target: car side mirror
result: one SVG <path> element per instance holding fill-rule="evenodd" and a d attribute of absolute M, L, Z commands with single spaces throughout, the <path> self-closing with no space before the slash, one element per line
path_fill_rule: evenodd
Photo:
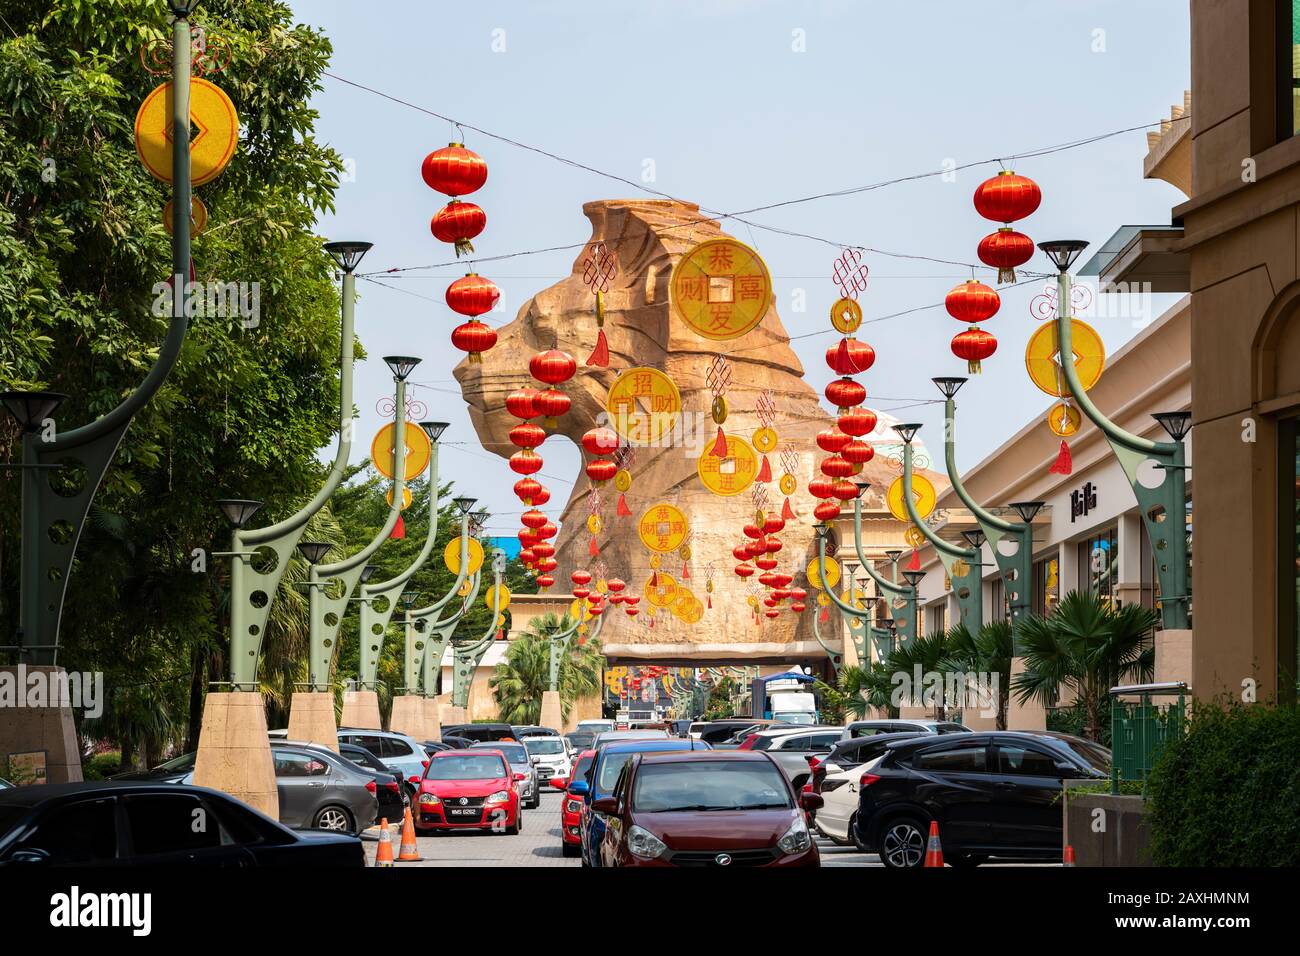
<path fill-rule="evenodd" d="M 422 779 L 419 775 L 413 775 L 408 778 L 410 784 L 417 786 L 421 785 Z"/>
<path fill-rule="evenodd" d="M 1059 775 L 1064 778 L 1068 777 L 1072 778 L 1078 775 L 1078 769 L 1072 764 L 1065 761 L 1057 761 L 1055 765 Z"/>
<path fill-rule="evenodd" d="M 800 795 L 800 807 L 806 811 L 814 811 L 820 809 L 824 806 L 824 800 L 821 794 L 810 792 L 802 792 Z"/>
<path fill-rule="evenodd" d="M 589 792 L 589 785 L 585 779 L 579 779 L 572 782 L 568 788 L 569 792 L 575 796 L 586 796 Z"/>
<path fill-rule="evenodd" d="M 528 779 L 526 774 L 522 773 L 514 773 L 513 778 L 516 782 L 520 782 L 524 781 Z"/>
<path fill-rule="evenodd" d="M 429 759 L 425 759 L 421 761 L 422 767 L 427 768 L 429 764 Z"/>
<path fill-rule="evenodd" d="M 618 801 L 616 797 L 611 796 L 607 796 L 596 799 L 592 805 L 594 811 L 600 813 L 610 815 L 618 813 Z"/>
<path fill-rule="evenodd" d="M 555 789 L 560 790 L 566 789 L 568 783 L 567 778 L 559 777 L 552 777 L 550 780 L 550 786 Z"/>

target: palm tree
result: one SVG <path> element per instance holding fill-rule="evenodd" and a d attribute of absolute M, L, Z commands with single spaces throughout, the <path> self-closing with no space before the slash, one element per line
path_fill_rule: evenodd
<path fill-rule="evenodd" d="M 997 698 L 997 711 L 996 726 L 998 730 L 1007 730 L 1007 710 L 1011 685 L 1011 667 L 1014 648 L 1014 632 L 1010 622 L 997 621 L 983 624 L 977 633 L 972 633 L 965 624 L 959 624 L 949 630 L 946 637 L 946 653 L 943 669 L 947 672 L 961 671 L 967 674 L 988 674 L 996 678 Z"/>
<path fill-rule="evenodd" d="M 884 661 L 876 661 L 867 666 L 847 666 L 842 669 L 839 676 L 839 689 L 846 699 L 845 706 L 846 716 L 864 720 L 872 707 L 884 710 L 892 716 L 896 716 L 896 710 L 891 701 L 891 669 Z"/>
<path fill-rule="evenodd" d="M 533 620 L 526 631 L 511 642 L 504 661 L 496 667 L 496 675 L 488 680 L 502 721 L 521 724 L 536 724 L 540 719 L 542 694 L 549 689 L 551 636 L 565 630 L 565 625 L 555 614 L 547 614 Z M 581 644 L 571 637 L 567 651 L 561 658 L 558 683 L 563 718 L 567 719 L 575 699 L 599 692 L 604 661 L 598 640 L 587 640 Z"/>
<path fill-rule="evenodd" d="M 929 635 L 920 636 L 905 644 L 901 643 L 890 653 L 885 663 L 892 684 L 897 686 L 897 675 L 906 675 L 907 680 L 901 686 L 908 686 L 915 682 L 915 674 L 919 671 L 923 675 L 934 673 L 939 674 L 944 673 L 944 664 L 947 654 L 947 641 L 945 632 L 937 631 Z M 944 700 L 941 694 L 935 701 L 933 716 L 937 719 L 943 719 Z M 922 688 L 913 686 L 911 697 L 919 699 Z M 894 694 L 891 689 L 891 701 Z"/>
<path fill-rule="evenodd" d="M 1116 609 L 1090 592 L 1071 592 L 1044 618 L 1031 617 L 1022 622 L 1019 636 L 1026 669 L 1013 680 L 1013 688 L 1020 703 L 1036 698 L 1046 706 L 1054 704 L 1059 687 L 1071 688 L 1085 710 L 1087 734 L 1092 740 L 1101 740 L 1101 710 L 1110 688 L 1128 679 L 1149 680 L 1154 670 L 1154 646 L 1149 636 L 1158 619 L 1154 612 L 1135 603 Z"/>

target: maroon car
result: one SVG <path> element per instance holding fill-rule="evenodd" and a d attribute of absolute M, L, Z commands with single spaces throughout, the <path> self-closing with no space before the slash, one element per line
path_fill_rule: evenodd
<path fill-rule="evenodd" d="M 818 853 L 803 812 L 821 807 L 823 798 L 813 793 L 797 794 L 783 771 L 766 753 L 750 751 L 682 751 L 636 754 L 623 769 L 612 795 L 595 800 L 592 809 L 609 819 L 599 850 L 603 866 L 675 866 L 696 867 L 765 866 L 820 866 Z"/>

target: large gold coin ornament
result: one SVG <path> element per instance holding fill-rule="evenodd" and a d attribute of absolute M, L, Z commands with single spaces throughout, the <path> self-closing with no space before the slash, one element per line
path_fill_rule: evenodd
<path fill-rule="evenodd" d="M 191 197 L 191 217 L 190 228 L 191 236 L 196 236 L 202 232 L 208 221 L 208 211 L 206 205 L 196 196 Z M 169 235 L 173 233 L 172 201 L 168 200 L 165 204 L 163 212 L 163 226 Z"/>
<path fill-rule="evenodd" d="M 861 324 L 863 317 L 861 307 L 855 300 L 847 298 L 841 298 L 832 305 L 830 313 L 831 322 L 835 329 L 841 333 L 847 335 L 857 331 Z"/>
<path fill-rule="evenodd" d="M 699 622 L 702 618 L 704 611 L 704 605 L 697 599 L 692 598 L 690 602 L 679 608 L 675 605 L 672 612 L 682 621 L 687 624 L 694 624 Z"/>
<path fill-rule="evenodd" d="M 1060 364 L 1058 327 L 1054 321 L 1045 324 L 1034 332 L 1026 347 L 1025 360 L 1027 371 L 1034 384 L 1044 393 L 1060 398 L 1068 397 L 1070 391 Z M 1101 339 L 1092 327 L 1078 319 L 1071 319 L 1071 334 L 1076 372 L 1085 391 L 1090 390 L 1100 377 L 1105 366 L 1105 350 Z"/>
<path fill-rule="evenodd" d="M 468 561 L 467 576 L 472 575 L 481 568 L 484 558 L 484 551 L 481 543 L 473 538 L 469 538 L 467 542 Z M 444 562 L 449 571 L 458 575 L 460 571 L 461 540 L 457 538 L 448 542 L 444 552 Z"/>
<path fill-rule="evenodd" d="M 190 107 L 192 124 L 195 129 L 190 142 L 191 182 L 196 187 L 215 179 L 229 163 L 237 147 L 239 134 L 239 119 L 232 101 L 223 91 L 208 80 L 193 77 L 190 89 Z M 172 183 L 172 118 L 171 85 L 168 81 L 150 92 L 139 108 L 134 126 L 135 144 L 140 161 L 152 175 L 164 182 Z"/>
<path fill-rule="evenodd" d="M 1078 409 L 1065 402 L 1057 402 L 1047 413 L 1046 420 L 1052 432 L 1059 437 L 1066 438 L 1076 433 L 1081 425 L 1081 414 Z"/>
<path fill-rule="evenodd" d="M 922 519 L 928 517 L 934 509 L 938 497 L 933 484 L 922 475 L 912 474 L 912 491 L 917 514 Z M 904 522 L 912 521 L 903 501 L 903 477 L 899 476 L 892 482 L 887 491 L 886 500 L 889 511 L 897 519 Z"/>
<path fill-rule="evenodd" d="M 904 533 L 904 538 L 908 545 L 915 549 L 920 548 L 925 542 L 925 536 L 919 529 L 914 526 L 909 526 Z"/>
<path fill-rule="evenodd" d="M 677 594 L 678 588 L 676 580 L 672 577 L 662 572 L 655 572 L 652 576 L 654 584 L 648 578 L 643 591 L 648 603 L 655 607 L 667 607 L 671 605 Z"/>
<path fill-rule="evenodd" d="M 662 502 L 647 509 L 638 521 L 638 534 L 642 543 L 651 551 L 661 554 L 677 550 L 685 541 L 689 526 L 685 514 L 677 507 L 666 502 Z"/>
<path fill-rule="evenodd" d="M 825 587 L 834 588 L 840 579 L 841 574 L 839 564 L 827 556 L 825 560 L 825 584 L 823 581 L 819 566 L 820 559 L 816 558 L 809 562 L 806 571 L 807 579 L 811 587 L 822 591 Z"/>
<path fill-rule="evenodd" d="M 404 465 L 404 477 L 406 481 L 412 480 L 423 472 L 428 464 L 431 454 L 431 443 L 426 433 L 417 425 L 411 422 L 405 422 L 406 450 Z M 393 440 L 396 431 L 393 423 L 388 423 L 379 430 L 371 444 L 371 461 L 376 470 L 385 477 L 390 479 L 394 478 L 392 466 L 394 449 Z"/>
<path fill-rule="evenodd" d="M 708 450 L 697 458 L 697 473 L 702 484 L 715 495 L 728 497 L 743 493 L 753 482 L 758 471 L 758 455 L 745 440 L 736 436 L 726 435 L 728 454 L 726 458 L 720 458 Z"/>
<path fill-rule="evenodd" d="M 673 431 L 680 419 L 682 406 L 680 393 L 676 385 L 669 376 L 655 368 L 639 367 L 624 371 L 609 388 L 605 407 L 610 419 L 609 426 L 629 444 L 640 445 L 656 444 Z"/>
<path fill-rule="evenodd" d="M 506 585 L 502 584 L 494 588 L 489 588 L 485 596 L 485 605 L 491 610 L 498 613 L 503 611 L 508 608 L 511 600 L 511 591 Z"/>
<path fill-rule="evenodd" d="M 585 600 L 575 599 L 570 605 L 568 611 L 568 619 L 573 620 L 588 621 L 593 617 L 588 604 Z"/>
<path fill-rule="evenodd" d="M 771 279 L 765 264 L 754 250 L 732 238 L 720 238 L 702 242 L 686 253 L 674 267 L 670 284 L 670 299 L 674 315 L 702 337 L 717 341 L 734 339 L 749 332 L 758 325 L 770 306 L 772 295 Z"/>
<path fill-rule="evenodd" d="M 603 529 L 603 520 L 600 514 L 591 514 L 588 518 L 586 524 L 588 531 L 593 535 L 599 534 Z"/>
<path fill-rule="evenodd" d="M 778 435 L 774 428 L 770 427 L 763 427 L 756 430 L 752 437 L 754 450 L 764 454 L 771 452 L 777 447 L 778 441 Z"/>

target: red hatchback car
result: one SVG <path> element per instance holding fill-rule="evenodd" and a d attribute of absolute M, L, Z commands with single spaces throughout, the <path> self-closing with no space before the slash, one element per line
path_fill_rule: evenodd
<path fill-rule="evenodd" d="M 526 775 L 513 773 L 505 756 L 498 750 L 476 749 L 439 751 L 430 758 L 419 786 L 414 817 L 415 826 L 421 830 L 489 828 L 496 832 L 518 834 L 522 825 L 522 808 L 517 784 Z"/>
<path fill-rule="evenodd" d="M 561 805 L 561 820 L 562 854 L 567 857 L 581 855 L 581 812 L 583 804 L 582 794 L 587 786 L 586 777 L 596 755 L 596 750 L 583 750 L 574 760 L 570 778 L 552 778 L 551 786 L 564 792 Z M 573 788 L 578 781 L 582 781 L 582 792 L 575 792 Z"/>
<path fill-rule="evenodd" d="M 819 867 L 819 855 L 803 814 L 822 806 L 822 797 L 812 793 L 797 794 L 781 768 L 766 753 L 750 751 L 677 752 L 637 754 L 625 765 L 612 795 L 595 800 L 591 809 L 610 818 L 600 848 L 602 866 L 750 867 Z"/>

